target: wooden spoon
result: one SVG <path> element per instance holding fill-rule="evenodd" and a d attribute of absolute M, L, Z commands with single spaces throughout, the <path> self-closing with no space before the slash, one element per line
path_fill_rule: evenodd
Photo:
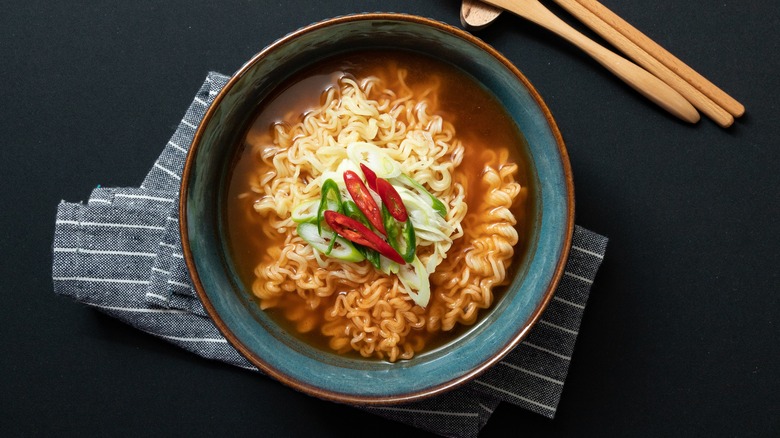
<path fill-rule="evenodd" d="M 700 119 L 700 115 L 691 103 L 680 94 L 660 79 L 635 64 L 598 44 L 576 30 L 559 18 L 537 0 L 484 0 L 490 5 L 508 10 L 547 29 L 565 39 L 582 50 L 603 66 L 641 94 L 677 117 L 689 123 L 697 123 Z"/>
<path fill-rule="evenodd" d="M 469 30 L 479 30 L 487 26 L 499 16 L 503 10 L 499 8 L 489 5 L 479 0 L 462 0 L 460 16 L 462 26 Z"/>

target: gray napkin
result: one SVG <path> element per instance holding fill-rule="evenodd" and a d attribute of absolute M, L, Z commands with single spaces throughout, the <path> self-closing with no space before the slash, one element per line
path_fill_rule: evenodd
<path fill-rule="evenodd" d="M 178 225 L 178 195 L 181 171 L 196 128 L 216 94 L 226 83 L 229 77 L 211 72 L 194 98 L 179 126 L 139 188 L 95 188 L 86 204 L 61 202 L 58 207 L 53 244 L 53 283 L 56 294 L 69 296 L 136 327 L 204 357 L 252 370 L 258 370 L 231 346 L 209 319 L 193 290 L 182 254 Z M 464 387 L 427 400 L 407 405 L 367 408 L 371 412 L 445 436 L 476 437 L 500 401 L 508 402 L 552 418 L 559 402 L 591 285 L 605 253 L 607 238 L 576 226 L 571 251 L 564 275 L 552 301 L 528 337 L 501 362 Z"/>

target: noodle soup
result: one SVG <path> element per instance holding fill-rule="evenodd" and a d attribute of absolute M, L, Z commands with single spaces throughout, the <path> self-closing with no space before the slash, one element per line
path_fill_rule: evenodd
<path fill-rule="evenodd" d="M 527 194 L 533 193 L 524 138 L 496 99 L 471 78 L 450 65 L 419 54 L 390 50 L 352 53 L 332 58 L 294 76 L 260 106 L 234 162 L 227 193 L 226 218 L 229 251 L 238 274 L 261 308 L 289 332 L 322 350 L 393 362 L 411 358 L 454 339 L 496 303 L 522 257 L 526 256 L 532 205 Z M 428 274 L 429 299 L 421 299 L 423 287 L 415 288 L 383 260 L 375 265 L 371 260 L 349 261 L 329 256 L 300 234 L 300 211 L 322 205 L 324 182 L 330 179 L 338 185 L 341 199 L 350 200 L 352 194 L 344 185 L 342 174 L 359 168 L 355 154 L 372 164 L 374 150 L 422 188 L 398 184 L 397 191 L 412 201 L 429 195 L 444 205 L 439 218 L 413 212 L 415 203 L 405 202 L 416 239 L 413 256 L 418 270 Z M 394 185 L 402 176 L 387 179 Z M 374 158 L 373 165 L 388 164 Z"/>

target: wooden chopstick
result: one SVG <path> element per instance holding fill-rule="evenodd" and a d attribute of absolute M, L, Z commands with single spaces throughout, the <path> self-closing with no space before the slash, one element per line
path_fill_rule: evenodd
<path fill-rule="evenodd" d="M 694 106 L 722 127 L 727 127 L 733 124 L 735 116 L 741 116 L 744 112 L 744 107 L 739 103 L 706 79 L 595 0 L 553 0 L 640 65 L 666 83 L 686 98 Z"/>
<path fill-rule="evenodd" d="M 662 63 L 730 113 L 735 117 L 741 117 L 745 111 L 744 106 L 739 102 L 719 88 L 658 44 L 628 23 L 596 0 L 577 0 L 578 2 L 644 50 L 652 55 Z"/>

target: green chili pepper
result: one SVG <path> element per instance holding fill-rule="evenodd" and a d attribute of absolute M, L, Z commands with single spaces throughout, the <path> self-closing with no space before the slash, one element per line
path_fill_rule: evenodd
<path fill-rule="evenodd" d="M 364 256 L 376 269 L 380 269 L 380 254 L 376 251 L 370 248 L 364 247 L 365 252 Z"/>
<path fill-rule="evenodd" d="M 414 260 L 416 249 L 416 238 L 413 225 L 410 218 L 405 221 L 402 226 L 391 214 L 387 208 L 383 203 L 382 208 L 382 214 L 383 224 L 387 233 L 386 235 L 390 244 L 402 257 L 408 263 Z"/>
<path fill-rule="evenodd" d="M 318 232 L 321 236 L 322 234 L 323 213 L 329 208 L 329 200 L 336 203 L 337 212 L 341 212 L 343 208 L 341 194 L 337 183 L 331 179 L 327 179 L 323 184 L 321 190 L 321 198 L 317 214 L 317 222 Z M 330 244 L 325 252 L 328 256 L 332 250 L 336 240 L 334 235 L 331 239 Z"/>
<path fill-rule="evenodd" d="M 346 200 L 342 203 L 343 213 L 347 216 L 357 220 L 366 226 L 370 228 L 370 223 L 363 213 L 361 212 L 356 203 L 350 200 Z"/>
<path fill-rule="evenodd" d="M 401 231 L 400 227 L 384 204 L 382 206 L 381 212 L 382 216 L 383 224 L 387 233 L 387 239 L 391 244 L 398 239 Z"/>
<path fill-rule="evenodd" d="M 327 179 L 323 184 L 321 190 L 321 198 L 317 214 L 317 221 L 318 231 L 321 235 L 322 230 L 323 216 L 324 211 L 328 209 L 328 202 L 329 196 L 333 196 L 331 200 L 336 202 L 338 212 L 342 212 L 342 200 L 340 191 L 335 181 L 331 179 Z"/>
<path fill-rule="evenodd" d="M 407 218 L 407 220 L 404 224 L 403 235 L 403 240 L 405 247 L 405 251 L 401 253 L 402 256 L 407 263 L 411 263 L 415 259 L 416 245 L 416 237 L 414 229 L 411 218 Z"/>

